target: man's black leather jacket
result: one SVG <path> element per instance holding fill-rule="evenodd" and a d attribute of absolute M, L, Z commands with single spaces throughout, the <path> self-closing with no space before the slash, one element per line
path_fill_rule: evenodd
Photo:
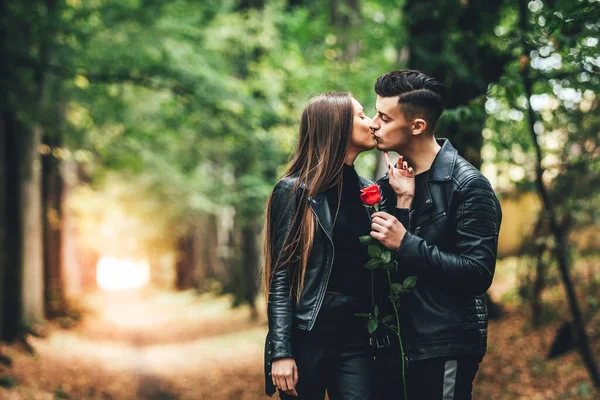
<path fill-rule="evenodd" d="M 399 265 L 399 272 L 393 279 L 400 282 L 407 276 L 417 276 L 416 288 L 403 296 L 400 308 L 401 331 L 408 363 L 418 360 L 440 357 L 466 355 L 484 355 L 486 351 L 488 317 L 484 294 L 491 284 L 495 269 L 499 230 L 501 221 L 501 207 L 489 182 L 479 171 L 460 156 L 447 139 L 438 139 L 441 148 L 426 176 L 426 184 L 421 186 L 422 193 L 416 193 L 412 209 L 404 222 L 407 232 L 394 256 Z M 396 199 L 385 175 L 379 182 L 385 198 Z M 386 293 L 378 299 L 385 303 Z"/>
<path fill-rule="evenodd" d="M 269 288 L 268 305 L 268 319 L 269 329 L 265 346 L 265 374 L 266 392 L 270 397 L 275 391 L 271 378 L 271 363 L 275 358 L 294 357 L 292 350 L 292 337 L 294 328 L 310 331 L 313 327 L 325 295 L 334 259 L 334 250 L 332 237 L 333 223 L 325 193 L 321 193 L 307 200 L 317 222 L 313 244 L 306 270 L 303 290 L 298 303 L 291 288 L 294 270 L 298 265 L 281 263 L 287 259 L 287 255 L 283 254 L 278 258 L 283 261 L 276 265 L 272 265 L 273 277 Z M 273 247 L 271 257 L 274 263 L 283 250 L 285 241 L 291 229 L 295 214 L 298 209 L 297 199 L 290 195 L 292 190 L 298 179 L 294 177 L 287 177 L 279 181 L 273 189 L 270 218 L 271 222 L 270 230 Z M 374 183 L 359 177 L 361 188 Z"/>

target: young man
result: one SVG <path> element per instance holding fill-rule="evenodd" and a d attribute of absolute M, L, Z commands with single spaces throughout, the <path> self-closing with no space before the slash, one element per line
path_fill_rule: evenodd
<path fill-rule="evenodd" d="M 375 85 L 377 115 L 374 120 L 378 149 L 385 152 L 394 151 L 402 155 L 397 168 L 389 166 L 389 172 L 379 181 L 386 199 L 397 199 L 389 181 L 389 173 L 393 174 L 392 179 L 405 179 L 406 197 L 410 199 L 413 184 L 415 193 L 410 210 L 394 209 L 395 217 L 385 212 L 374 213 L 371 235 L 393 251 L 399 267 L 396 280 L 400 282 L 407 276 L 417 276 L 416 288 L 403 296 L 400 308 L 401 334 L 404 343 L 408 400 L 471 400 L 472 383 L 486 350 L 487 338 L 487 311 L 484 294 L 491 284 L 494 272 L 501 217 L 500 205 L 489 182 L 479 171 L 460 156 L 448 140 L 434 138 L 434 128 L 444 108 L 445 89 L 440 82 L 418 71 L 405 70 L 391 72 L 378 78 Z M 401 366 L 397 341 L 375 339 L 377 385 L 382 399 L 400 398 L 402 391 Z M 414 181 L 401 174 L 398 168 L 406 170 L 406 162 L 414 169 Z M 406 207 L 409 202 L 397 202 L 397 208 Z"/>

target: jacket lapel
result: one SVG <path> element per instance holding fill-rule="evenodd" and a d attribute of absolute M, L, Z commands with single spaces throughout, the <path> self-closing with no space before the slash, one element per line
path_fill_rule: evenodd
<path fill-rule="evenodd" d="M 315 196 L 308 199 L 310 206 L 313 211 L 313 213 L 317 216 L 318 222 L 329 238 L 332 239 L 332 220 L 327 199 L 326 193 L 320 193 Z"/>

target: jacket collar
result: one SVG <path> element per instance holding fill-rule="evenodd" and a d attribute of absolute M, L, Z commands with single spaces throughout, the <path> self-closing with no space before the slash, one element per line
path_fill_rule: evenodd
<path fill-rule="evenodd" d="M 457 155 L 457 150 L 453 147 L 448 139 L 441 138 L 436 141 L 441 147 L 430 168 L 428 173 L 428 181 L 448 181 L 451 179 Z"/>
<path fill-rule="evenodd" d="M 312 197 L 308 199 L 310 206 L 317 217 L 320 225 L 330 239 L 333 237 L 332 230 L 333 232 L 333 220 L 330 211 L 327 198 L 325 192 L 321 192 Z M 358 175 L 359 180 L 359 184 L 362 189 L 375 183 Z"/>

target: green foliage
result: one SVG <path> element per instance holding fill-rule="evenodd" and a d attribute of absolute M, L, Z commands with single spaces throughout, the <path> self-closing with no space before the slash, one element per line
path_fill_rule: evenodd
<path fill-rule="evenodd" d="M 159 204 L 161 226 L 169 244 L 205 214 L 235 214 L 236 229 L 244 226 L 259 227 L 267 195 L 283 171 L 295 144 L 300 112 L 311 96 L 330 90 L 351 91 L 370 115 L 374 115 L 373 79 L 390 70 L 413 65 L 446 81 L 450 107 L 438 125 L 458 145 L 463 138 L 476 154 L 481 123 L 486 119 L 484 159 L 497 165 L 500 183 L 515 182 L 518 188 L 529 189 L 533 181 L 533 150 L 526 134 L 526 104 L 519 75 L 522 36 L 536 49 L 530 54 L 534 72 L 534 103 L 542 118 L 536 129 L 544 142 L 546 175 L 553 183 L 552 197 L 561 205 L 561 220 L 576 225 L 598 220 L 598 193 L 592 190 L 600 184 L 597 95 L 600 84 L 598 59 L 599 3 L 588 1 L 530 1 L 531 23 L 527 32 L 520 32 L 515 0 L 481 2 L 377 0 L 354 2 L 308 2 L 292 7 L 284 0 L 266 0 L 263 8 L 241 7 L 238 1 L 68 1 L 8 2 L 4 27 L 10 38 L 3 49 L 10 78 L 1 77 L 11 107 L 23 122 L 43 125 L 46 134 L 64 136 L 64 147 L 56 154 L 77 164 L 81 176 L 98 188 L 106 187 L 106 180 L 135 181 L 131 202 L 144 197 L 143 204 Z M 357 162 L 361 174 L 370 176 L 375 162 L 374 152 L 362 155 Z M 396 268 L 385 251 L 382 259 L 371 267 Z M 374 240 L 366 236 L 360 242 L 373 245 Z M 141 206 L 140 217 L 149 212 Z"/>
<path fill-rule="evenodd" d="M 598 100 L 597 95 L 600 89 L 600 52 L 598 44 L 600 37 L 600 4 L 588 0 L 578 2 L 560 1 L 552 2 L 537 0 L 528 3 L 528 24 L 525 31 L 519 27 L 518 8 L 505 10 L 500 24 L 495 30 L 498 39 L 494 45 L 511 48 L 512 59 L 499 82 L 491 86 L 485 107 L 489 116 L 484 134 L 485 140 L 483 155 L 486 162 L 495 164 L 498 176 L 497 186 L 504 191 L 516 190 L 523 191 L 534 189 L 536 172 L 534 167 L 536 158 L 535 150 L 530 139 L 528 116 L 529 110 L 521 78 L 521 69 L 530 62 L 531 68 L 530 77 L 533 83 L 532 107 L 537 119 L 534 128 L 542 147 L 543 177 L 563 228 L 568 230 L 575 226 L 583 226 L 597 223 L 600 197 L 596 188 L 600 183 L 600 164 L 597 157 L 600 151 Z M 529 57 L 522 57 L 524 37 L 529 50 Z"/>

